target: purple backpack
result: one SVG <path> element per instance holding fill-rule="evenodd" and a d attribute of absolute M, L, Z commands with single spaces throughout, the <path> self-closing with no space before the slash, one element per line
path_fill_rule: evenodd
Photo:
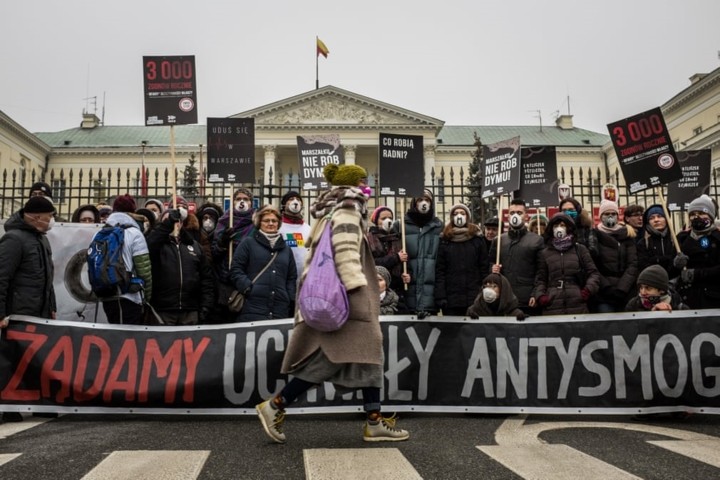
<path fill-rule="evenodd" d="M 331 241 L 331 221 L 328 220 L 313 253 L 308 271 L 298 296 L 298 308 L 306 324 L 314 329 L 325 332 L 331 332 L 340 329 L 348 319 L 349 308 L 346 290 L 336 270 Z"/>

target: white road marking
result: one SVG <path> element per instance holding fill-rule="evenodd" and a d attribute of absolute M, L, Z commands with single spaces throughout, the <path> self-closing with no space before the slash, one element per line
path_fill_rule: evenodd
<path fill-rule="evenodd" d="M 52 420 L 48 418 L 25 416 L 23 422 L 8 422 L 0 424 L 0 439 L 4 439 L 11 436 L 42 424 Z"/>
<path fill-rule="evenodd" d="M 339 478 L 346 480 L 384 479 L 401 480 L 417 480 L 422 478 L 411 464 L 397 448 L 361 448 L 357 449 L 304 449 L 304 459 L 306 476 L 306 480 L 335 480 Z"/>
<path fill-rule="evenodd" d="M 165 479 L 172 480 L 195 480 L 199 475 L 211 451 L 114 451 L 85 476 L 82 480 L 161 480 Z"/>
<path fill-rule="evenodd" d="M 13 460 L 21 455 L 22 454 L 18 453 L 16 454 L 0 454 L 0 466 L 1 466 Z"/>
<path fill-rule="evenodd" d="M 675 440 L 665 441 L 649 441 L 649 443 L 696 460 L 713 466 L 720 469 L 720 439 L 713 439 L 711 440 L 702 440 L 680 441 Z"/>

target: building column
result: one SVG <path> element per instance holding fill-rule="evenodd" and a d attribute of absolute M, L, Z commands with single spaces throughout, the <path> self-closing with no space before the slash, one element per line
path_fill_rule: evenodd
<path fill-rule="evenodd" d="M 277 179 L 276 156 L 276 145 L 264 145 L 264 160 L 263 183 L 268 186 L 271 182 L 270 173 L 272 170 L 273 179 L 273 183 L 277 185 L 281 179 Z"/>
<path fill-rule="evenodd" d="M 432 170 L 435 166 L 435 153 L 436 149 L 435 145 L 424 146 L 424 185 L 429 186 L 433 185 Z"/>
<path fill-rule="evenodd" d="M 343 148 L 344 148 L 345 164 L 349 164 L 348 165 L 357 163 L 356 162 L 356 145 L 344 145 Z"/>

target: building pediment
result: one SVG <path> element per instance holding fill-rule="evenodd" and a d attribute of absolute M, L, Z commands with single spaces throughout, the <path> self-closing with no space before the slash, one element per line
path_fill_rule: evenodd
<path fill-rule="evenodd" d="M 444 125 L 443 121 L 334 87 L 329 86 L 231 116 L 241 118 L 254 117 L 256 129 L 283 129 L 290 128 L 297 129 L 310 128 L 314 129 L 323 128 L 377 128 L 382 127 L 408 129 L 440 129 Z"/>

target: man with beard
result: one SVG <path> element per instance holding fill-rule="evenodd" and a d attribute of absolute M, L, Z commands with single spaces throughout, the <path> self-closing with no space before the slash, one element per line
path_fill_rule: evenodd
<path fill-rule="evenodd" d="M 303 269 L 305 259 L 307 255 L 307 248 L 306 243 L 310 235 L 311 227 L 304 221 L 303 206 L 303 201 L 298 192 L 294 191 L 289 191 L 282 197 L 280 210 L 282 217 L 282 222 L 280 226 L 279 231 L 287 246 L 291 248 L 294 257 L 299 282 L 299 274 Z"/>
<path fill-rule="evenodd" d="M 403 273 L 402 263 L 408 261 L 408 255 L 402 248 L 402 242 L 399 233 L 393 231 L 394 219 L 393 211 L 388 206 L 379 206 L 372 213 L 370 218 L 371 224 L 367 236 L 373 255 L 375 265 L 383 267 L 389 271 L 391 278 L 387 286 L 400 295 L 404 292 Z M 399 308 L 402 310 L 402 304 Z"/>
<path fill-rule="evenodd" d="M 495 263 L 497 259 L 497 239 L 492 242 L 490 250 L 491 273 L 501 273 L 508 280 L 519 302 L 519 308 L 529 315 L 534 315 L 538 313 L 532 293 L 534 286 L 537 269 L 545 243 L 541 236 L 529 231 L 526 226 L 527 214 L 524 200 L 517 198 L 511 201 L 508 209 L 509 231 L 501 235 L 500 242 L 500 264 Z"/>
<path fill-rule="evenodd" d="M 443 228 L 443 222 L 434 215 L 433 195 L 430 190 L 424 189 L 423 196 L 413 199 L 409 209 L 405 216 L 406 247 L 409 261 L 409 285 L 405 297 L 407 308 L 421 319 L 437 313 L 434 297 L 435 273 L 437 254 L 440 242 L 440 234 Z M 397 223 L 394 227 L 394 233 L 399 233 L 400 227 Z"/>

